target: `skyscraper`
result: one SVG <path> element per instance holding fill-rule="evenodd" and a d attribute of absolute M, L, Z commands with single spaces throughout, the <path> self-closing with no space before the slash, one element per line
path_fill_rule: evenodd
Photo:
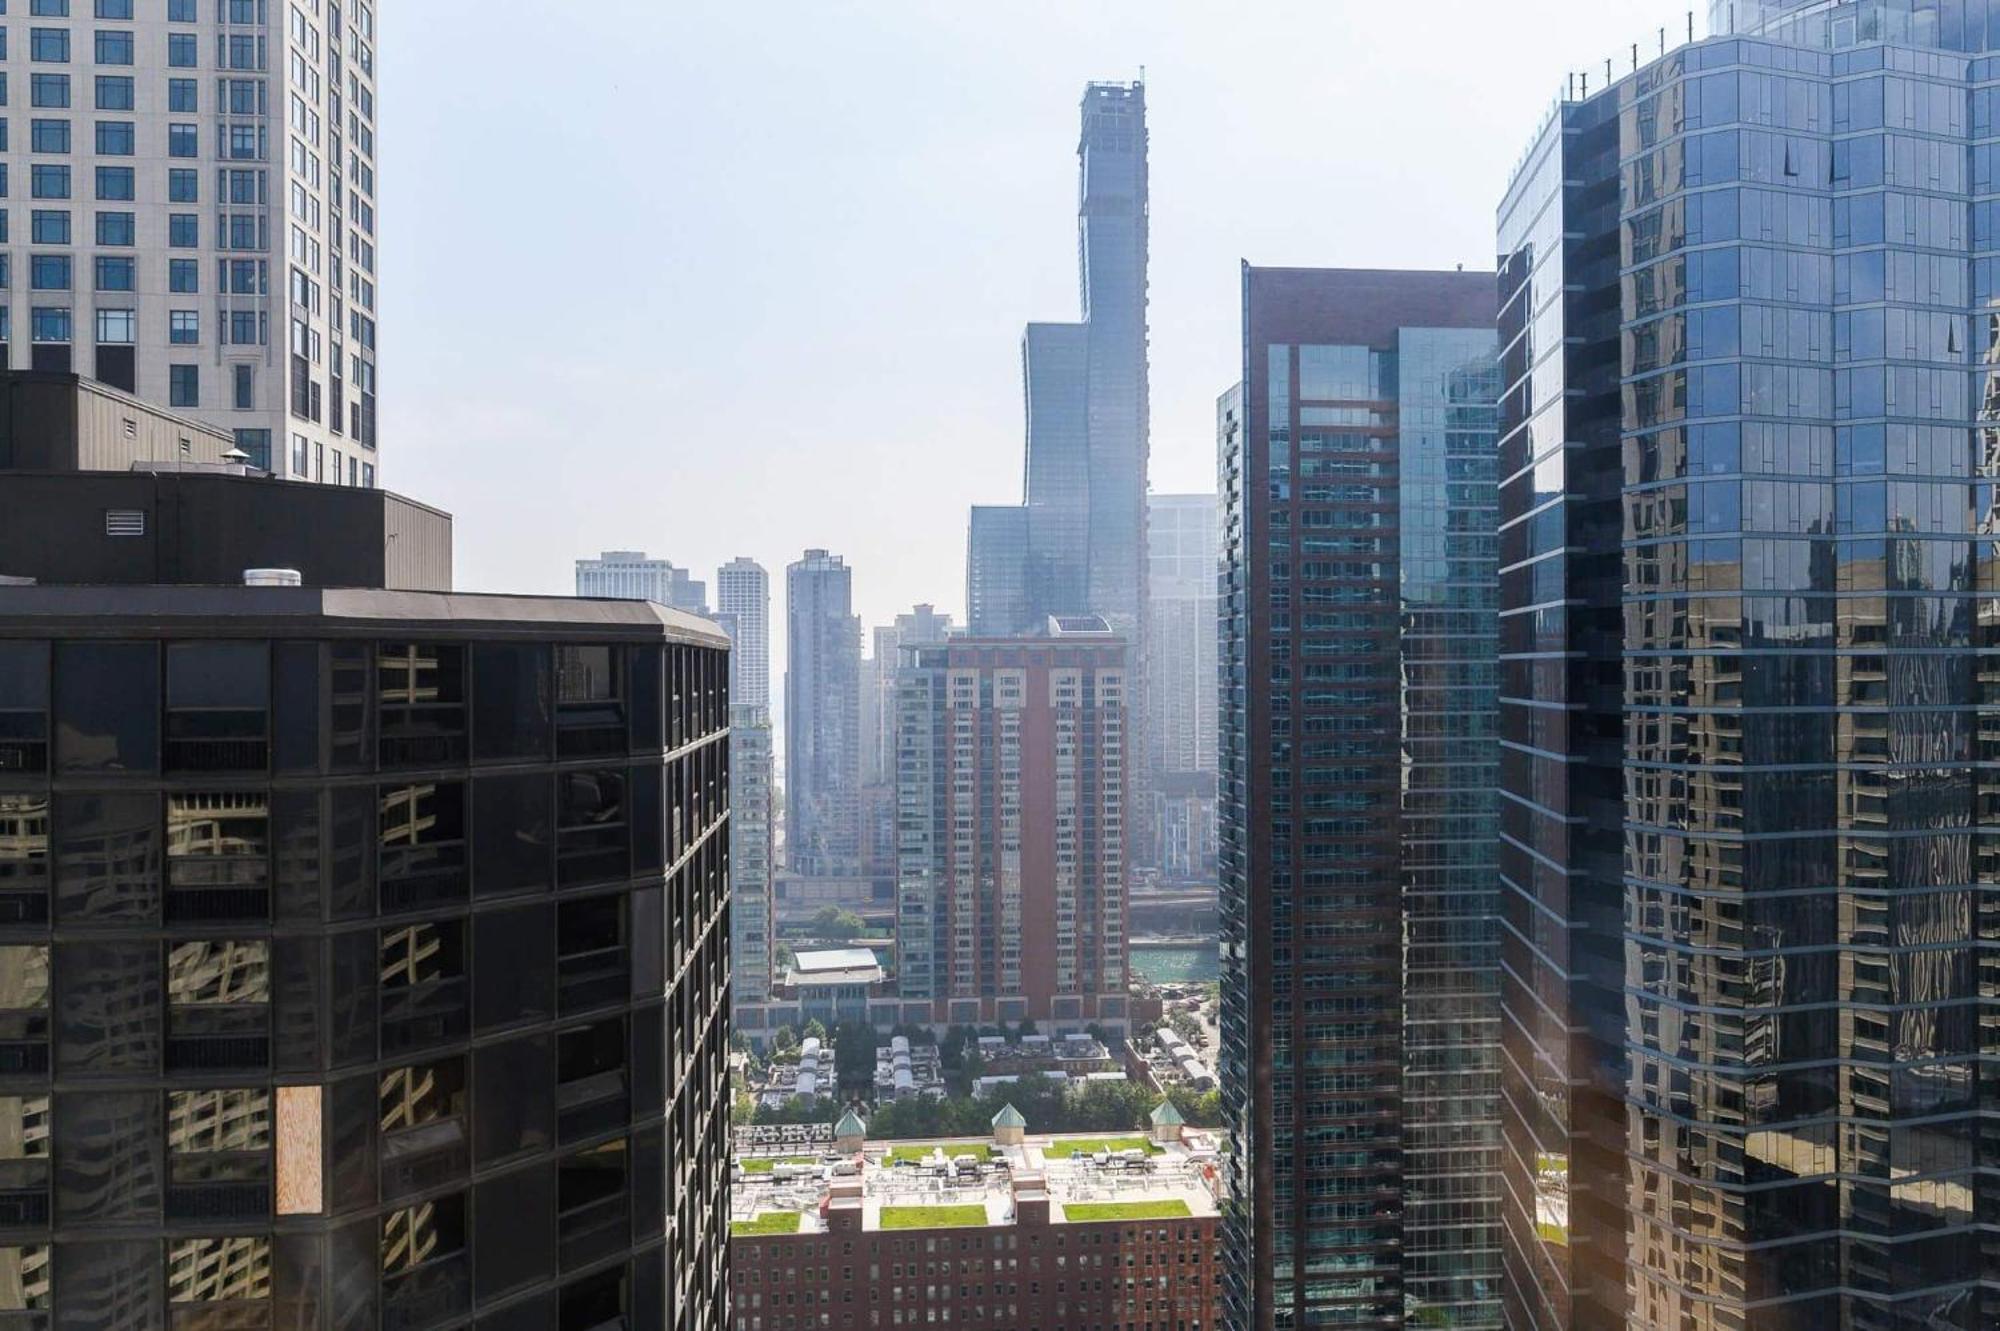
<path fill-rule="evenodd" d="M 1149 603 L 1148 612 L 1148 796 L 1155 803 L 1151 823 L 1158 841 L 1152 860 L 1169 876 L 1208 879 L 1214 871 L 1215 782 L 1217 769 L 1218 504 L 1215 495 L 1152 495 L 1148 502 Z"/>
<path fill-rule="evenodd" d="M 725 641 L 708 623 L 650 604 L 452 593 L 449 516 L 382 491 L 300 485 L 177 458 L 178 421 L 85 410 L 83 453 L 106 471 L 0 475 L 0 1110 L 0 1323 L 113 1331 L 206 1327 L 490 1326 L 499 1328 L 720 1327 L 727 1283 L 727 1179 Z"/>
<path fill-rule="evenodd" d="M 974 1025 L 1021 1021 L 1124 1024 L 1128 973 L 1125 833 L 1127 677 L 1125 644 L 1097 617 L 1050 621 L 1041 635 L 1003 639 L 964 637 L 903 648 L 898 687 L 898 990 L 905 1003 L 928 1003 L 933 1022 Z"/>
<path fill-rule="evenodd" d="M 797 875 L 817 877 L 854 877 L 860 870 L 860 622 L 852 613 L 852 573 L 842 558 L 822 550 L 809 550 L 787 568 L 787 660 L 784 729 L 786 752 L 785 790 L 787 867 Z"/>
<path fill-rule="evenodd" d="M 768 574 L 760 564 L 747 557 L 738 557 L 718 569 L 716 577 L 716 615 L 732 639 L 731 678 L 731 703 L 768 708 L 771 700 L 770 661 L 770 598 Z"/>
<path fill-rule="evenodd" d="M 1026 423 L 1025 513 L 1011 519 L 1005 510 L 975 508 L 968 543 L 968 601 L 971 631 L 984 636 L 1034 631 L 1050 616 L 1100 614 L 1140 650 L 1145 602 L 1145 502 L 1149 444 L 1147 343 L 1148 165 L 1143 85 L 1090 83 L 1080 107 L 1078 239 L 1082 322 L 1029 324 L 1021 342 Z"/>
<path fill-rule="evenodd" d="M 1508 1310 L 1512 1327 L 1987 1327 L 2000 1321 L 1989 1226 L 1995 1211 L 1991 1060 L 1994 843 L 1987 744 L 2000 443 L 1995 207 L 1989 125 L 1999 27 L 1985 5 L 1738 3 L 1715 6 L 1717 37 L 1678 49 L 1595 95 L 1566 99 L 1535 139 L 1499 209 L 1503 362 L 1502 846 Z"/>
<path fill-rule="evenodd" d="M 575 587 L 577 596 L 622 599 L 641 599 L 702 615 L 709 614 L 705 584 L 690 577 L 690 572 L 662 559 L 654 559 L 639 551 L 605 551 L 598 558 L 576 560 Z"/>
<path fill-rule="evenodd" d="M 739 1010 L 768 999 L 775 975 L 774 873 L 775 869 L 775 760 L 773 732 L 768 709 L 750 704 L 731 704 L 729 746 L 732 997 Z"/>
<path fill-rule="evenodd" d="M 4 153 L 25 204 L 16 211 L 14 277 L 0 306 L 0 366 L 78 372 L 229 430 L 254 463 L 291 478 L 372 487 L 377 477 L 375 5 L 297 6 L 190 0 L 75 0 L 41 0 L 21 10 L 0 64 L 12 77 L 22 117 Z"/>
<path fill-rule="evenodd" d="M 1229 1327 L 1497 1325 L 1497 949 L 1494 942 L 1495 362 L 1491 274 L 1244 268 L 1244 383 L 1219 410 L 1224 563 L 1221 815 L 1222 1043 L 1219 1071 L 1231 1142 L 1223 1226 Z"/>

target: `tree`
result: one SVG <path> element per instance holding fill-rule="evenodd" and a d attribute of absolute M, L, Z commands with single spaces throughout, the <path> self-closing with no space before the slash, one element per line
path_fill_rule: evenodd
<path fill-rule="evenodd" d="M 1189 1126 L 1201 1128 L 1215 1128 L 1223 1126 L 1223 1116 L 1219 1091 L 1213 1090 L 1205 1092 L 1197 1091 L 1184 1084 L 1176 1084 L 1168 1087 L 1164 1099 L 1171 1102 Z"/>
<path fill-rule="evenodd" d="M 797 1046 L 797 1037 L 791 1026 L 787 1024 L 778 1027 L 771 1036 L 770 1047 L 774 1054 L 786 1052 Z"/>
<path fill-rule="evenodd" d="M 861 936 L 867 929 L 865 921 L 853 912 L 834 906 L 829 905 L 816 912 L 810 922 L 810 929 L 816 937 L 848 940 Z"/>
<path fill-rule="evenodd" d="M 826 1043 L 827 1031 L 823 1024 L 816 1018 L 808 1019 L 803 1031 L 803 1038 L 821 1040 L 822 1046 Z"/>
<path fill-rule="evenodd" d="M 866 1023 L 845 1023 L 838 1028 L 835 1039 L 835 1058 L 837 1082 L 843 1093 L 865 1093 L 873 1087 L 875 1067 L 875 1031 Z"/>

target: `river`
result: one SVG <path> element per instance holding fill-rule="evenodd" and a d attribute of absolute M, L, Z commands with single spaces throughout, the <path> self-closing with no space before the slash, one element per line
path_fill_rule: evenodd
<path fill-rule="evenodd" d="M 1131 948 L 1131 970 L 1156 983 L 1215 981 L 1219 975 L 1219 961 L 1216 942 L 1201 943 L 1133 944 Z"/>

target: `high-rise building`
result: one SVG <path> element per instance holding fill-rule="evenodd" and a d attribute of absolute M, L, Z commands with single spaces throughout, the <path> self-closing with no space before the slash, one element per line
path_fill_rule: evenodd
<path fill-rule="evenodd" d="M 899 658 L 902 645 L 942 642 L 951 628 L 952 618 L 926 603 L 917 605 L 911 613 L 899 615 L 891 625 L 876 627 L 872 633 L 873 655 L 862 662 L 861 736 L 863 757 L 861 802 L 863 874 L 888 891 L 893 889 L 898 860 L 896 728 Z"/>
<path fill-rule="evenodd" d="M 75 451 L 114 471 L 8 473 L 0 481 L 0 1227 L 0 1321 L 26 1328 L 466 1326 L 576 1330 L 620 1325 L 719 1331 L 727 1286 L 725 639 L 708 624 L 646 603 L 452 594 L 449 517 L 382 491 L 277 482 L 238 465 L 179 461 L 180 425 L 82 386 L 93 402 Z"/>
<path fill-rule="evenodd" d="M 967 552 L 969 626 L 974 635 L 989 636 L 1035 631 L 1049 616 L 1101 615 L 1140 652 L 1146 597 L 1145 510 L 1149 444 L 1147 336 L 1148 190 L 1147 139 L 1143 85 L 1093 83 L 1086 88 L 1081 108 L 1078 244 L 1082 321 L 1029 324 L 1022 341 L 1026 425 L 1025 512 L 986 507 L 974 508 Z"/>
<path fill-rule="evenodd" d="M 785 708 L 785 844 L 788 870 L 797 875 L 828 878 L 855 877 L 861 872 L 860 622 L 852 612 L 852 573 L 843 559 L 824 550 L 810 550 L 787 568 L 787 658 Z"/>
<path fill-rule="evenodd" d="M 575 586 L 578 597 L 648 600 L 674 608 L 705 616 L 709 614 L 705 583 L 691 578 L 690 572 L 662 559 L 654 559 L 639 551 L 604 551 L 599 557 L 576 560 Z"/>
<path fill-rule="evenodd" d="M 770 602 L 769 577 L 764 567 L 748 557 L 738 557 L 716 570 L 716 617 L 732 640 L 731 673 L 731 703 L 768 708 L 771 700 L 770 629 Z"/>
<path fill-rule="evenodd" d="M 775 860 L 775 786 L 773 733 L 768 709 L 748 704 L 731 704 L 729 738 L 731 930 L 733 1001 L 739 1008 L 767 1000 L 775 978 L 775 928 L 773 898 Z"/>
<path fill-rule="evenodd" d="M 1498 953 L 1494 928 L 1495 480 L 1494 284 L 1492 274 L 1244 268 L 1244 385 L 1219 411 L 1223 525 L 1221 785 L 1222 1043 L 1219 1072 L 1232 1149 L 1225 1157 L 1225 1302 L 1229 1327 L 1498 1325 Z"/>
<path fill-rule="evenodd" d="M 964 637 L 904 648 L 898 687 L 898 989 L 905 1003 L 929 1002 L 933 1022 L 971 1025 L 1021 1021 L 1124 1024 L 1128 973 L 1125 833 L 1127 716 L 1126 646 L 1098 617 L 1050 621 L 1041 636 L 1004 639 Z"/>
<path fill-rule="evenodd" d="M 368 3 L 322 6 L 95 0 L 39 0 L 16 6 L 22 20 L 0 57 L 25 114 L 0 157 L 15 168 L 17 263 L 0 311 L 0 366 L 79 373 L 228 430 L 253 463 L 292 478 L 369 488 L 377 476 L 375 7 Z M 28 351 L 12 352 L 16 332 L 27 334 Z"/>
<path fill-rule="evenodd" d="M 1609 87 L 1565 99 L 1535 138 L 1500 207 L 1502 418 L 1502 835 L 1508 1316 L 1513 1328 L 1982 1327 L 2000 1323 L 1989 1228 L 1998 1200 L 1989 1127 L 1994 986 L 1981 975 L 2000 930 L 1988 900 L 1995 853 L 1986 744 L 2000 447 L 2000 327 L 1994 323 L 1997 186 L 1988 136 L 2000 13 L 1918 1 L 1735 3 L 1714 6 L 1716 37 L 1675 50 Z"/>
<path fill-rule="evenodd" d="M 1148 501 L 1149 604 L 1147 618 L 1148 797 L 1153 801 L 1154 862 L 1169 878 L 1212 880 L 1215 864 L 1215 786 L 1217 767 L 1218 503 L 1215 495 L 1152 495 Z"/>

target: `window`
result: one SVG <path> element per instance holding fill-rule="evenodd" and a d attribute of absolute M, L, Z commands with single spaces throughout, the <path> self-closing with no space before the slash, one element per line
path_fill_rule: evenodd
<path fill-rule="evenodd" d="M 227 64 L 231 70 L 255 70 L 261 66 L 257 57 L 258 41 L 253 35 L 231 35 L 227 36 Z"/>
<path fill-rule="evenodd" d="M 199 342 L 199 312 L 191 310 L 175 310 L 170 312 L 170 342 L 174 344 L 195 344 Z"/>
<path fill-rule="evenodd" d="M 269 918 L 271 801 L 268 793 L 256 791 L 176 791 L 167 795 L 167 918 L 171 921 L 253 921 Z M 174 749 L 170 737 L 168 752 L 170 766 Z"/>
<path fill-rule="evenodd" d="M 265 247 L 259 243 L 257 226 L 258 218 L 253 214 L 236 213 L 227 215 L 228 229 L 227 248 L 242 250 L 259 250 Z"/>
<path fill-rule="evenodd" d="M 169 33 L 168 38 L 168 63 L 171 67 L 184 68 L 197 68 L 198 61 L 197 36 L 192 33 Z"/>
<path fill-rule="evenodd" d="M 31 46 L 31 59 L 36 62 L 65 63 L 69 62 L 69 30 L 60 28 L 32 28 L 30 32 Z"/>
<path fill-rule="evenodd" d="M 100 65 L 132 65 L 134 34 L 128 30 L 100 30 L 95 33 L 95 51 L 96 63 Z"/>
<path fill-rule="evenodd" d="M 33 243 L 39 245 L 68 245 L 71 240 L 70 212 L 63 210 L 34 210 L 31 215 L 31 231 Z"/>
<path fill-rule="evenodd" d="M 34 164 L 31 169 L 32 192 L 35 198 L 65 199 L 70 197 L 70 168 L 66 165 Z"/>
<path fill-rule="evenodd" d="M 135 213 L 119 211 L 101 211 L 96 214 L 96 239 L 99 246 L 130 247 L 135 244 L 136 234 Z"/>
<path fill-rule="evenodd" d="M 129 201 L 135 199 L 135 172 L 132 167 L 101 166 L 96 167 L 96 197 L 101 200 Z"/>
<path fill-rule="evenodd" d="M 72 261 L 68 255 L 44 255 L 39 254 L 31 256 L 31 286 L 34 291 L 66 291 L 72 288 Z"/>
<path fill-rule="evenodd" d="M 70 106 L 70 88 L 69 77 L 65 74 L 36 73 L 31 76 L 31 101 L 33 106 L 44 108 L 66 108 Z"/>
<path fill-rule="evenodd" d="M 135 108 L 134 91 L 134 81 L 130 76 L 98 75 L 95 79 L 95 104 L 98 110 L 117 111 L 131 111 Z"/>
<path fill-rule="evenodd" d="M 199 223 L 197 214 L 176 213 L 169 215 L 169 246 L 175 248 L 197 248 L 199 244 Z"/>
<path fill-rule="evenodd" d="M 48 344 L 71 342 L 71 310 L 67 307 L 35 307 L 31 312 L 31 334 L 33 342 Z"/>
<path fill-rule="evenodd" d="M 198 85 L 195 79 L 176 78 L 168 80 L 168 110 L 172 113 L 194 113 L 198 111 Z"/>
<path fill-rule="evenodd" d="M 259 136 L 258 127 L 251 125 L 233 124 L 229 126 L 228 155 L 232 160 L 256 160 L 261 156 L 258 140 Z"/>
<path fill-rule="evenodd" d="M 198 272 L 198 262 L 193 259 L 169 259 L 169 290 L 176 293 L 193 293 L 199 291 Z"/>
<path fill-rule="evenodd" d="M 230 1089 L 226 1090 L 176 1090 L 168 1093 L 166 1141 L 170 1165 L 168 1215 L 241 1216 L 247 1220 L 268 1215 L 268 1182 L 272 1169 L 272 1093 L 264 1089 Z M 230 1270 L 249 1270 L 249 1254 L 191 1252 L 177 1243 L 169 1261 L 173 1270 L 198 1270 L 193 1261 L 231 1262 Z M 208 1240 L 211 1245 L 244 1240 Z"/>
<path fill-rule="evenodd" d="M 31 123 L 31 149 L 37 153 L 66 154 L 70 152 L 71 137 L 69 120 L 64 119 L 33 119 Z"/>
<path fill-rule="evenodd" d="M 153 643 L 58 643 L 55 673 L 58 766 L 65 771 L 106 772 L 153 772 L 158 770 L 160 734 L 158 700 L 160 687 L 159 651 Z M 68 340 L 68 312 L 63 314 L 63 340 Z"/>
<path fill-rule="evenodd" d="M 267 766 L 270 695 L 270 652 L 261 641 L 177 642 L 166 648 L 166 763 L 169 771 L 261 771 Z"/>
<path fill-rule="evenodd" d="M 179 203 L 199 202 L 198 171 L 187 168 L 170 168 L 168 173 L 169 201 Z"/>
<path fill-rule="evenodd" d="M 195 365 L 170 365 L 170 405 L 176 407 L 200 407 L 199 385 L 199 367 Z"/>
<path fill-rule="evenodd" d="M 30 16 L 41 17 L 67 17 L 71 14 L 69 0 L 30 0 Z"/>
<path fill-rule="evenodd" d="M 204 940 L 169 944 L 165 979 L 169 1008 L 167 1062 L 169 1070 L 253 1068 L 269 1065 L 270 943 L 262 940 Z"/>
<path fill-rule="evenodd" d="M 96 126 L 96 151 L 101 156 L 133 156 L 135 149 L 135 124 L 130 121 L 97 121 Z"/>
<path fill-rule="evenodd" d="M 167 7 L 168 22 L 197 22 L 197 0 L 168 0 Z"/>
<path fill-rule="evenodd" d="M 169 157 L 192 158 L 198 156 L 198 130 L 196 125 L 177 123 L 169 125 L 168 142 Z"/>
<path fill-rule="evenodd" d="M 237 410 L 249 410 L 255 407 L 254 378 L 254 366 L 248 363 L 239 362 L 231 366 L 233 387 L 232 404 Z"/>
<path fill-rule="evenodd" d="M 235 294 L 258 294 L 263 286 L 259 280 L 260 263 L 254 260 L 225 260 L 229 276 L 229 291 Z"/>
<path fill-rule="evenodd" d="M 132 310 L 99 309 L 96 313 L 96 342 L 100 345 L 130 345 L 136 342 L 136 313 Z"/>
<path fill-rule="evenodd" d="M 560 887 L 629 877 L 630 854 L 625 805 L 625 774 L 622 768 L 567 772 L 559 778 L 557 827 L 558 879 Z"/>
<path fill-rule="evenodd" d="M 127 292 L 136 290 L 136 259 L 130 256 L 99 255 L 95 260 L 95 290 L 107 292 Z"/>
<path fill-rule="evenodd" d="M 234 432 L 237 448 L 248 455 L 252 466 L 267 471 L 271 469 L 271 431 L 267 428 L 247 428 L 239 427 Z M 236 405 L 241 409 L 246 409 L 255 404 L 239 400 Z M 281 748 L 280 759 L 282 764 L 284 754 Z"/>
<path fill-rule="evenodd" d="M 264 344 L 262 317 L 259 312 L 251 310 L 231 310 L 228 315 L 228 343 L 232 345 L 249 346 L 259 346 Z"/>
<path fill-rule="evenodd" d="M 44 642 L 0 642 L 0 772 L 41 774 L 47 770 L 49 723 L 49 648 Z M 46 874 L 47 830 L 45 801 L 37 801 L 43 817 L 35 844 L 15 851 L 0 840 L 0 887 L 11 877 L 18 878 L 30 873 L 40 878 Z M 0 812 L 22 812 L 26 804 L 0 804 Z M 35 837 L 34 823 L 16 822 L 11 825 Z"/>
<path fill-rule="evenodd" d="M 133 17 L 133 0 L 95 0 L 95 18 L 130 21 Z"/>

